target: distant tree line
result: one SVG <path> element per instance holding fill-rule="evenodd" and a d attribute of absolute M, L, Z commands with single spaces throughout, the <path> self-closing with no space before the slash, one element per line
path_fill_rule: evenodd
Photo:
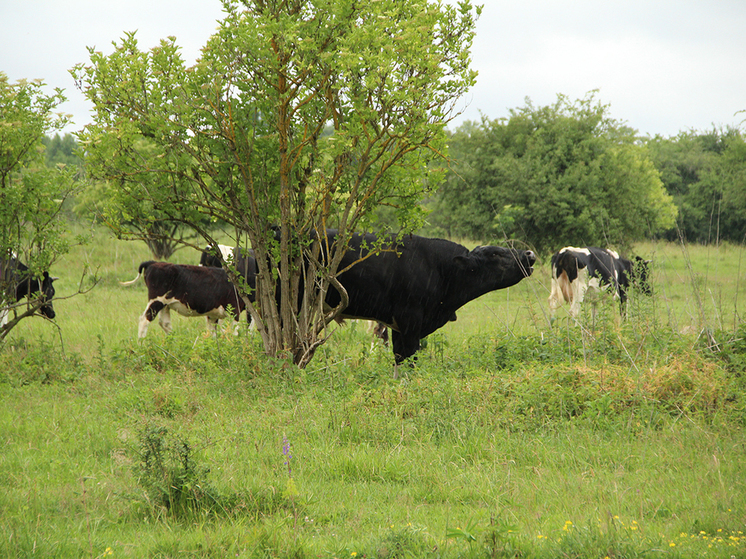
<path fill-rule="evenodd" d="M 660 173 L 662 181 L 678 208 L 677 227 L 666 230 L 662 235 L 669 240 L 676 240 L 680 236 L 691 242 L 712 243 L 724 240 L 739 243 L 744 242 L 746 234 L 746 140 L 739 129 L 716 129 L 706 132 L 683 132 L 672 138 L 656 137 L 646 143 L 651 159 Z"/>
<path fill-rule="evenodd" d="M 67 133 L 62 136 L 58 133 L 53 136 L 44 136 L 41 141 L 44 146 L 45 163 L 49 167 L 54 167 L 60 164 L 78 167 L 82 166 L 82 160 L 77 152 L 78 145 L 74 135 Z"/>
<path fill-rule="evenodd" d="M 681 237 L 691 242 L 743 241 L 746 228 L 746 144 L 739 130 L 683 133 L 673 138 L 640 138 L 634 130 L 608 117 L 608 106 L 598 103 L 593 93 L 575 103 L 560 95 L 553 105 L 536 108 L 528 99 L 525 107 L 511 110 L 509 118 L 466 123 L 450 134 L 449 150 L 451 165 L 440 188 L 425 203 L 430 210 L 428 230 L 429 234 L 489 241 L 520 240 L 544 255 L 564 245 L 589 246 L 613 246 L 626 250 L 636 241 L 654 238 L 677 239 Z"/>

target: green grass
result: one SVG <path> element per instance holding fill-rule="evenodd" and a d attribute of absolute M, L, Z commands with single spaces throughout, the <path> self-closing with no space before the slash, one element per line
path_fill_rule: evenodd
<path fill-rule="evenodd" d="M 623 323 L 613 302 L 600 304 L 594 325 L 584 313 L 584 330 L 561 316 L 551 329 L 546 311 L 549 282 L 548 264 L 542 262 L 531 279 L 468 304 L 457 319 L 429 338 L 416 366 L 393 379 L 390 349 L 374 345 L 359 323 L 341 328 L 304 371 L 264 356 L 253 334 L 206 336 L 204 320 L 174 317 L 174 334 L 167 336 L 155 325 L 141 344 L 136 342 L 137 318 L 146 304 L 143 284 L 123 288 L 118 282 L 134 278 L 139 262 L 150 257 L 144 247 L 115 241 L 100 233 L 96 245 L 71 254 L 53 273 L 61 277 L 56 290 L 62 296 L 76 292 L 83 262 L 98 270 L 102 281 L 88 293 L 56 302 L 58 328 L 42 319 L 28 320 L 15 330 L 0 356 L 0 557 L 609 557 L 746 557 L 746 459 L 744 373 L 746 358 L 740 278 L 743 247 L 688 247 L 660 244 L 639 246 L 638 253 L 655 258 L 655 297 L 637 301 Z M 172 260 L 191 264 L 197 256 L 181 251 Z M 290 445 L 290 458 L 282 452 L 285 439 Z"/>

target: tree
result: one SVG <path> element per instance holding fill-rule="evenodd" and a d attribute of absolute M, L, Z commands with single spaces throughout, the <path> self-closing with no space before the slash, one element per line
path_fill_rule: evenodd
<path fill-rule="evenodd" d="M 723 200 L 722 215 L 726 218 L 721 221 L 721 228 L 720 233 L 722 237 L 738 243 L 746 242 L 746 141 L 740 131 L 733 131 L 726 141 L 726 148 L 722 155 L 719 173 L 723 187 Z"/>
<path fill-rule="evenodd" d="M 80 167 L 82 166 L 82 160 L 79 155 L 77 142 L 72 134 L 66 133 L 62 138 L 57 132 L 53 137 L 45 136 L 42 138 L 42 142 L 45 147 L 45 159 L 46 165 L 52 167 L 61 164 Z"/>
<path fill-rule="evenodd" d="M 43 82 L 22 80 L 11 84 L 6 75 L 0 72 L 0 259 L 7 261 L 10 257 L 15 256 L 28 265 L 32 275 L 39 279 L 70 246 L 65 235 L 66 224 L 61 215 L 62 202 L 74 191 L 74 169 L 63 166 L 52 168 L 45 167 L 42 140 L 46 132 L 62 129 L 68 122 L 68 117 L 54 114 L 54 109 L 66 99 L 60 89 L 51 94 L 43 93 Z M 0 339 L 4 339 L 21 320 L 35 314 L 43 306 L 40 298 L 32 298 L 22 313 L 15 308 L 15 317 L 0 329 Z M 5 295 L 11 287 L 9 277 L 4 285 L 0 285 L 0 309 L 9 310 L 14 302 Z"/>
<path fill-rule="evenodd" d="M 607 117 L 608 107 L 597 102 L 593 93 L 573 103 L 561 94 L 554 105 L 536 108 L 528 99 L 526 107 L 510 110 L 510 118 L 466 124 L 451 136 L 452 169 L 431 205 L 435 208 L 430 220 L 433 225 L 448 230 L 451 234 L 486 239 L 501 237 L 522 239 L 540 253 L 546 254 L 566 244 L 628 247 L 633 242 L 647 237 L 672 225 L 676 210 L 643 146 L 637 140 L 634 131 Z"/>
<path fill-rule="evenodd" d="M 186 68 L 173 37 L 146 53 L 138 48 L 134 34 L 128 34 L 109 56 L 90 50 L 91 66 L 78 65 L 72 73 L 95 108 L 95 122 L 81 134 L 92 174 L 115 185 L 114 210 L 147 221 L 163 220 L 190 226 L 210 245 L 215 242 L 205 221 L 227 223 L 236 244 L 250 244 L 257 256 L 257 308 L 249 305 L 269 355 L 290 354 L 296 364 L 305 365 L 324 338 L 325 329 L 346 303 L 330 311 L 322 306 L 327 288 L 343 290 L 334 277 L 352 231 L 373 228 L 379 206 L 391 207 L 401 232 L 415 230 L 424 219 L 418 200 L 439 175 L 428 163 L 442 155 L 445 126 L 454 115 L 454 102 L 474 83 L 476 73 L 469 69 L 469 51 L 479 10 L 466 0 L 455 7 L 428 0 L 360 2 L 351 0 L 223 1 L 225 16 L 194 66 Z M 337 243 L 320 251 L 327 227 L 338 227 Z"/>
<path fill-rule="evenodd" d="M 742 243 L 746 226 L 746 204 L 743 197 L 746 168 L 746 144 L 739 130 L 730 128 L 725 130 L 714 129 L 706 132 L 691 131 L 683 132 L 672 138 L 655 137 L 648 142 L 648 147 L 655 164 L 660 170 L 664 186 L 679 208 L 679 214 L 676 226 L 666 232 L 666 237 L 672 240 L 678 239 L 680 235 L 692 242 L 709 243 L 725 239 Z"/>

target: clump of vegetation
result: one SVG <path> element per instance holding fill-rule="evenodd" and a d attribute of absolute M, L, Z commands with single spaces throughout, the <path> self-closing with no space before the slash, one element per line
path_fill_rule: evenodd
<path fill-rule="evenodd" d="M 303 512 L 303 503 L 297 503 L 295 498 L 272 490 L 236 491 L 225 492 L 218 489 L 208 480 L 210 468 L 201 463 L 193 445 L 185 439 L 170 433 L 168 428 L 149 422 L 138 432 L 139 444 L 135 464 L 138 483 L 144 491 L 155 516 L 165 515 L 177 519 L 186 519 L 213 516 L 258 518 L 262 516 L 276 514 L 282 510 L 291 510 L 295 513 Z"/>
<path fill-rule="evenodd" d="M 176 517 L 205 510 L 215 510 L 217 503 L 216 494 L 207 481 L 208 468 L 200 465 L 195 457 L 192 446 L 186 441 L 169 436 L 167 428 L 150 424 L 144 427 L 139 435 L 140 443 L 137 468 L 139 474 L 138 479 L 150 501 L 156 510 L 161 509 Z"/>

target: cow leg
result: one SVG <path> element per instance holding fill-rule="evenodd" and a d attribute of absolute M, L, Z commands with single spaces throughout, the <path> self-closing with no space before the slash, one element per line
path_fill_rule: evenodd
<path fill-rule="evenodd" d="M 395 359 L 397 365 L 401 363 L 408 358 L 414 355 L 420 348 L 420 340 L 418 335 L 414 334 L 404 334 L 398 331 L 392 331 L 391 337 Z M 414 359 L 409 363 L 414 364 Z"/>
<path fill-rule="evenodd" d="M 139 320 L 138 338 L 143 339 L 146 335 L 149 324 L 150 324 L 164 307 L 163 303 L 156 301 L 151 301 L 148 305 Z"/>
<path fill-rule="evenodd" d="M 556 317 L 556 312 L 559 307 L 563 304 L 564 300 L 564 296 L 559 283 L 557 279 L 553 278 L 551 280 L 551 291 L 548 300 L 550 311 L 550 322 L 553 323 Z"/>
<path fill-rule="evenodd" d="M 159 314 L 159 324 L 166 334 L 169 334 L 172 330 L 170 312 L 170 307 L 165 304 Z"/>
<path fill-rule="evenodd" d="M 586 293 L 589 288 L 589 286 L 596 289 L 599 281 L 595 280 L 595 285 L 591 284 L 594 280 L 590 282 L 586 281 L 586 274 L 579 272 L 578 277 L 571 285 L 572 291 L 572 303 L 569 312 L 572 317 L 577 320 L 577 319 L 580 314 L 581 305 L 585 298 Z"/>
<path fill-rule="evenodd" d="M 240 307 L 232 307 L 229 309 L 233 319 L 233 336 L 239 336 L 240 318 L 241 311 Z M 246 314 L 250 316 L 247 309 Z"/>
<path fill-rule="evenodd" d="M 219 320 L 219 319 L 208 316 L 207 319 L 207 329 L 209 333 L 213 336 L 216 336 L 217 332 L 217 327 Z"/>

